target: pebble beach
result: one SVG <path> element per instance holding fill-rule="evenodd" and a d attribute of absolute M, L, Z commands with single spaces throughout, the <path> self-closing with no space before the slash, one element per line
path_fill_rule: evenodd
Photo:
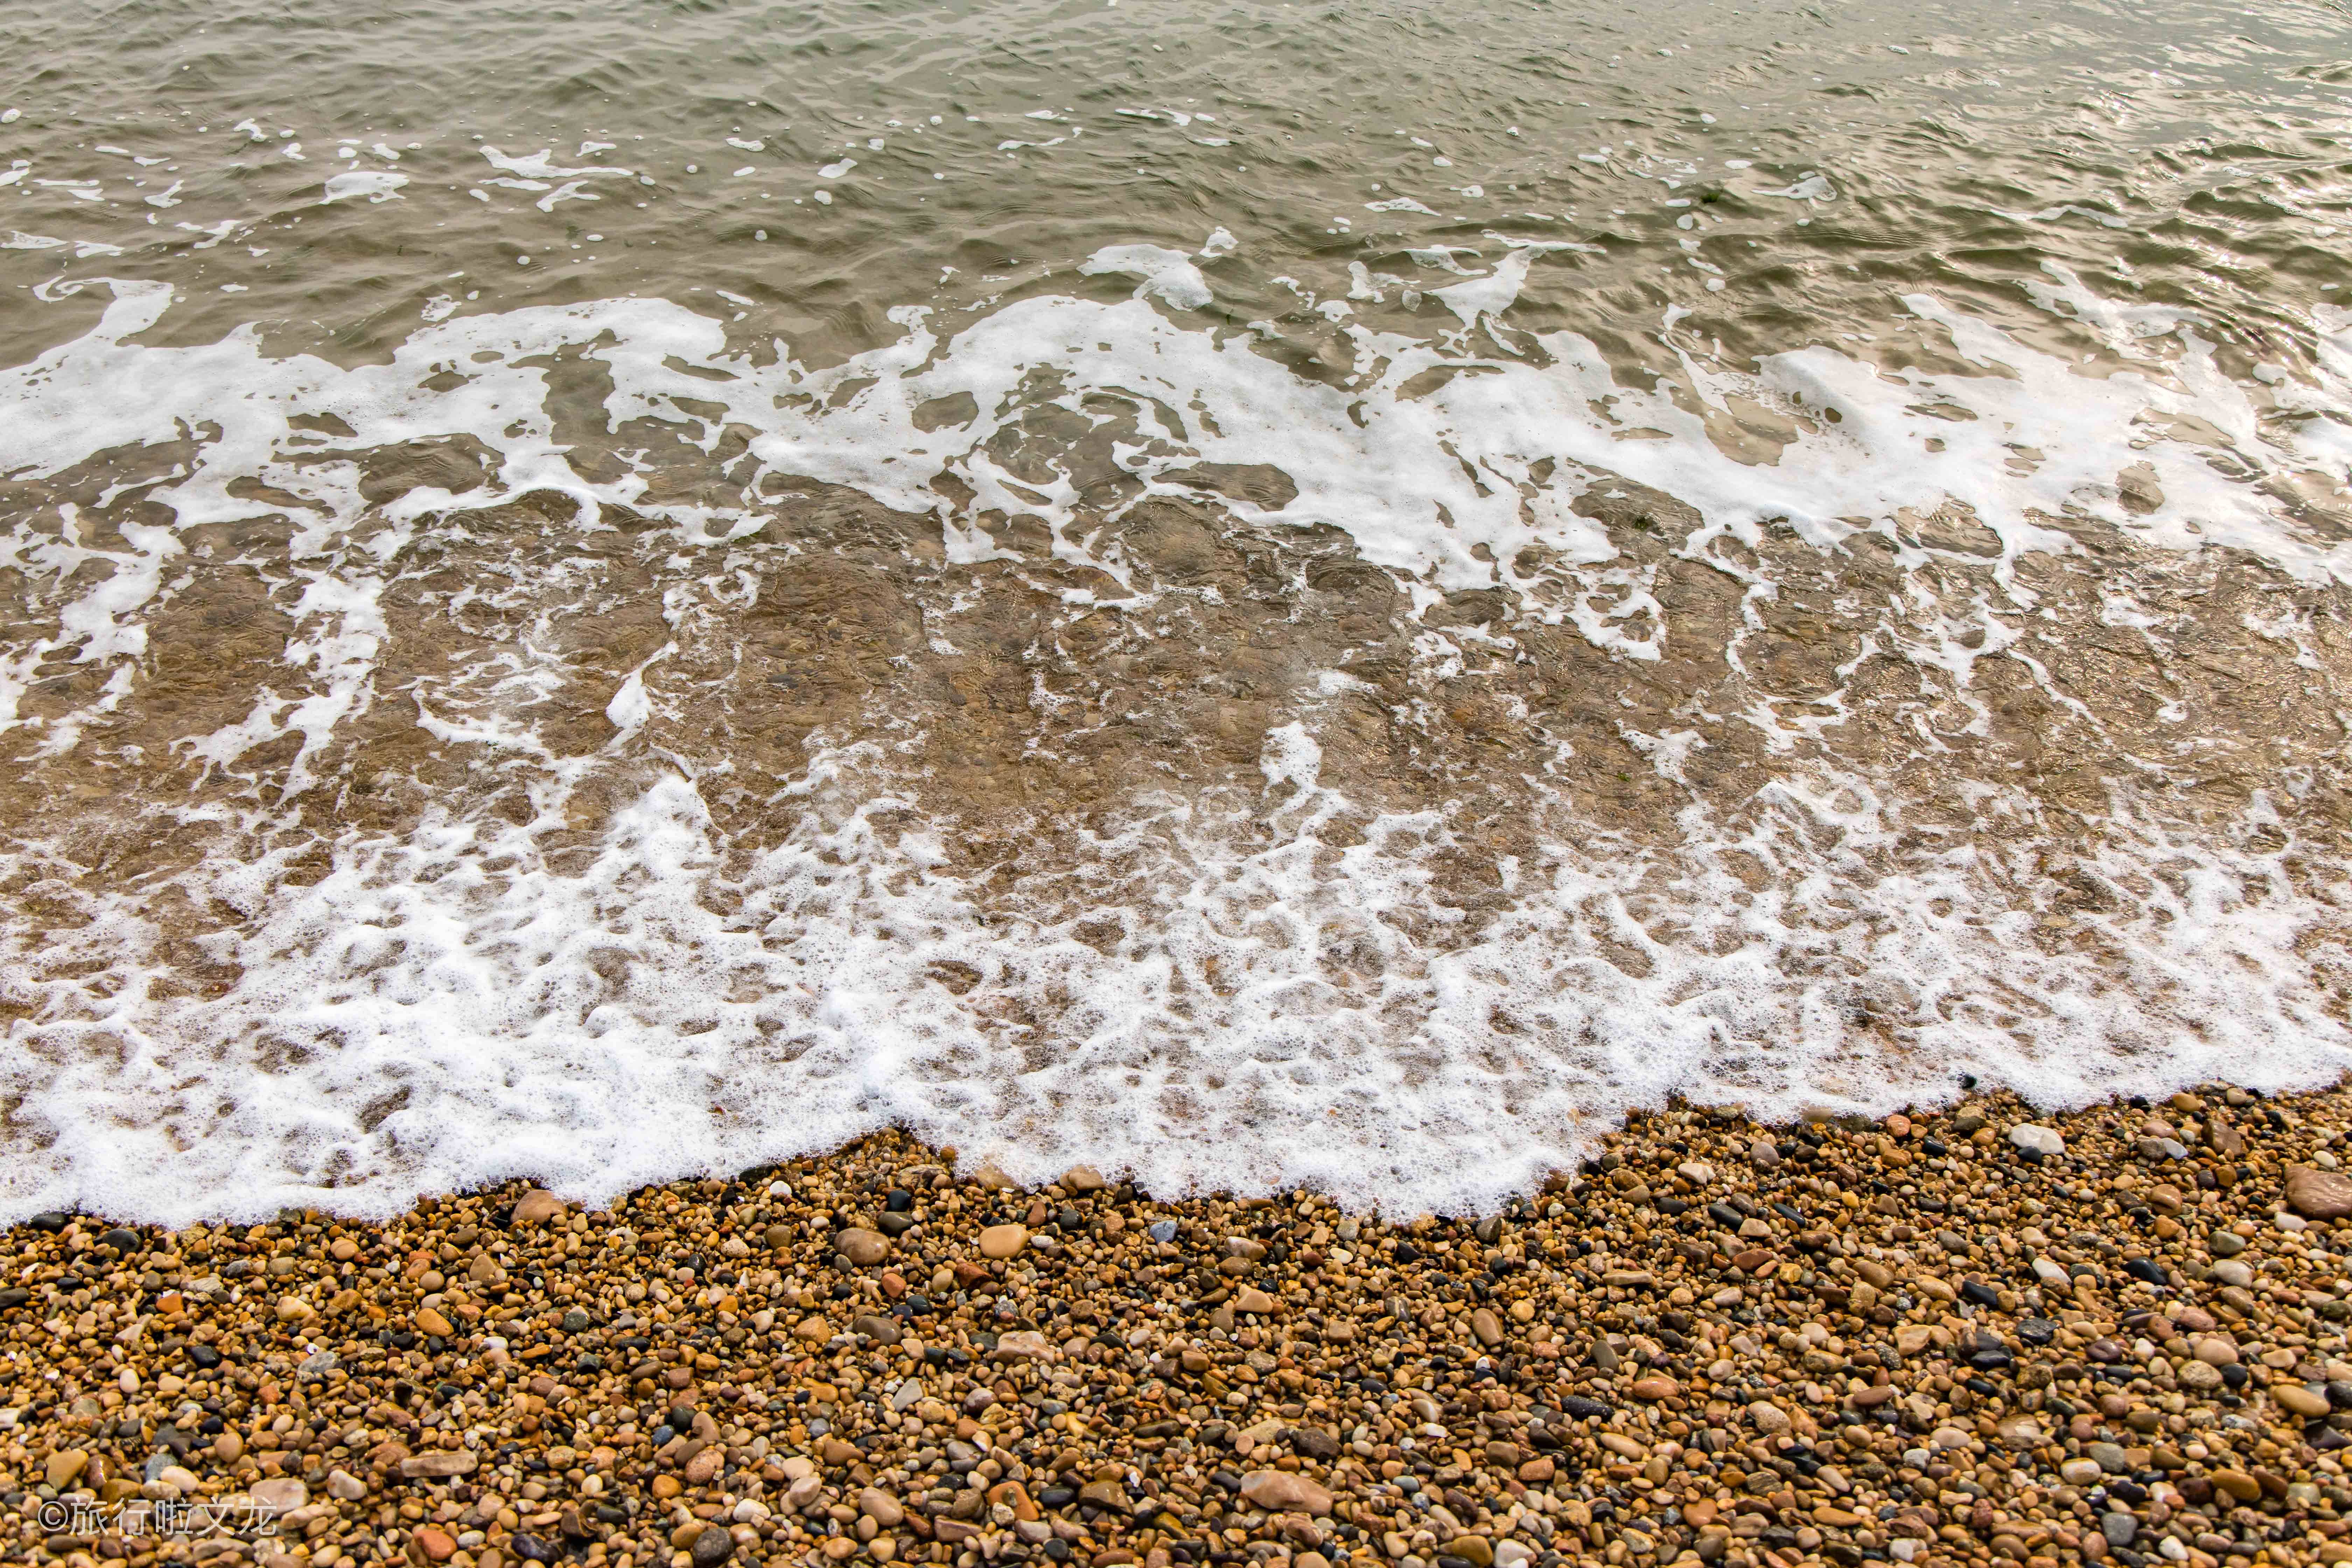
<path fill-rule="evenodd" d="M 92 1215 L 42 1215 L 7 1233 L 0 1310 L 0 1552 L 20 1562 L 251 1563 L 279 1568 L 576 1563 L 600 1568 L 1027 1563 L 1554 1568 L 1561 1563 L 2228 1564 L 2352 1562 L 2352 1359 L 2347 1095 L 2274 1099 L 2218 1089 L 2056 1117 L 1983 1096 L 1938 1113 L 1771 1127 L 1687 1107 L 1637 1118 L 1593 1161 L 1486 1217 L 1355 1216 L 1310 1194 L 1161 1200 L 1080 1166 L 1044 1190 L 1020 1190 L 984 1163 L 886 1133 L 818 1159 L 640 1190 L 595 1210 L 520 1185 L 429 1201 L 384 1226 L 300 1211 L 262 1226 L 143 1230 Z"/>
<path fill-rule="evenodd" d="M 525 5 L 431 0 L 0 3 L 0 1568 L 2352 1568 L 2352 70 L 2342 2 L 1635 7 L 1603 0 L 1255 5 L 1097 0 Z"/>

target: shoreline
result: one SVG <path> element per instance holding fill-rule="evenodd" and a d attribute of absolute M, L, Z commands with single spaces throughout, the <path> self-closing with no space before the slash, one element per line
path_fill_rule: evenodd
<path fill-rule="evenodd" d="M 1559 1563 L 1790 1564 L 2352 1562 L 2352 1089 L 2267 1098 L 2226 1089 L 2041 1117 L 2009 1095 L 1979 1094 L 1937 1112 L 1775 1128 L 1682 1106 L 1635 1118 L 1584 1171 L 1478 1220 L 1352 1218 L 1316 1194 L 1159 1201 L 1079 1167 L 1044 1190 L 1020 1190 L 893 1131 L 733 1179 L 673 1181 L 586 1214 L 519 1184 L 434 1201 L 381 1226 L 304 1213 L 272 1225 L 162 1231 L 44 1215 L 0 1237 L 0 1541 L 23 1561 L 261 1563 L 278 1568 L 573 1562 L 623 1568 L 893 1563 L 1291 1563 L 1293 1568 L 1555 1568 Z"/>

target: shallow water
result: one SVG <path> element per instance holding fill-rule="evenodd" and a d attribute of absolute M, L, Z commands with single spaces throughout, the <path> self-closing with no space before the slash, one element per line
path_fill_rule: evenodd
<path fill-rule="evenodd" d="M 1311 1184 L 1392 1208 L 1479 1206 L 1577 1157 L 1595 1130 L 1673 1093 L 1784 1115 L 1948 1097 L 1966 1072 L 2057 1102 L 2203 1079 L 2311 1084 L 2347 1064 L 2345 584 L 2352 578 L 2352 300 L 2340 305 L 2352 54 L 2330 7 L 1203 6 L 1091 5 L 33 8 L 0 15 L 0 1013 L 6 1033 L 0 1211 L 81 1204 L 152 1217 L 396 1208 L 417 1193 L 526 1173 L 578 1194 L 826 1145 L 894 1120 L 1034 1178 L 1082 1157 L 1164 1188 Z"/>

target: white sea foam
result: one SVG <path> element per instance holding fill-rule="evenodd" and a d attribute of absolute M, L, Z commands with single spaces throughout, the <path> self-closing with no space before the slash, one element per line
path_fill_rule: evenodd
<path fill-rule="evenodd" d="M 67 1203 L 173 1220 L 308 1202 L 384 1214 L 418 1193 L 526 1173 L 577 1194 L 810 1149 L 896 1121 L 1036 1178 L 1080 1156 L 1167 1187 L 1310 1184 L 1392 1208 L 1481 1206 L 1568 1159 L 1621 1110 L 1677 1092 L 1761 1110 L 1888 1109 L 1969 1070 L 2058 1101 L 2218 1075 L 2266 1086 L 2314 1081 L 2351 1060 L 2319 979 L 2345 879 L 2310 870 L 2261 795 L 2243 832 L 2189 835 L 2122 804 L 2092 870 L 2135 894 L 2102 917 L 2099 956 L 2032 945 L 2041 806 L 2022 789 L 1988 788 L 1983 837 L 1928 853 L 1909 846 L 1905 804 L 1863 775 L 1791 772 L 1731 815 L 1695 797 L 1671 852 L 1546 819 L 1475 932 L 1433 889 L 1452 811 L 1359 812 L 1325 779 L 1316 687 L 1265 737 L 1260 801 L 1136 800 L 1122 833 L 992 890 L 949 874 L 933 823 L 875 751 L 820 748 L 786 804 L 798 825 L 745 866 L 730 858 L 695 775 L 639 741 L 653 703 L 642 668 L 610 701 L 611 748 L 642 781 L 582 868 L 551 867 L 534 838 L 583 774 L 515 731 L 419 710 L 441 738 L 541 772 L 540 824 L 435 816 L 404 837 L 344 833 L 320 878 L 283 879 L 287 851 L 205 871 L 185 892 L 249 916 L 212 943 L 243 977 L 216 998 L 164 1000 L 157 890 L 75 887 L 89 924 L 61 935 L 6 910 L 7 1092 L 50 1140 L 0 1175 L 0 1217 Z M 2191 320 L 2111 312 L 2069 276 L 2042 303 L 2101 332 L 2129 366 L 2097 375 L 1924 294 L 1904 300 L 1915 331 L 1969 371 L 1888 371 L 1822 345 L 1727 368 L 1684 346 L 1680 384 L 1631 384 L 1574 332 L 1519 333 L 1499 321 L 1539 252 L 1519 247 L 1448 304 L 1461 326 L 1438 341 L 1343 325 L 1356 373 L 1343 386 L 1300 377 L 1242 333 L 1170 313 L 1202 274 L 1181 252 L 1097 259 L 1153 298 L 1023 300 L 940 338 L 922 310 L 899 311 L 900 339 L 829 367 L 730 344 L 721 323 L 664 300 L 615 300 L 429 321 L 381 364 L 270 356 L 254 330 L 194 347 L 139 343 L 171 305 L 168 286 L 119 280 L 96 328 L 0 376 L 0 478 L 31 482 L 111 451 L 169 449 L 146 496 L 173 523 L 128 522 L 101 548 L 67 514 L 0 535 L 0 565 L 58 583 L 101 557 L 111 574 L 0 654 L 0 728 L 34 727 L 53 756 L 131 689 L 158 589 L 188 527 L 292 510 L 305 589 L 281 689 L 191 752 L 226 760 L 275 735 L 300 735 L 306 760 L 379 695 L 381 565 L 432 515 L 544 489 L 669 520 L 688 557 L 760 529 L 759 474 L 825 481 L 937 521 L 954 561 L 999 555 L 985 513 L 1042 516 L 1059 555 L 1129 576 L 1073 479 L 1007 471 L 993 443 L 1043 400 L 1102 429 L 1142 497 L 1193 493 L 1183 475 L 1203 463 L 1279 468 L 1295 498 L 1230 504 L 1252 529 L 1334 528 L 1423 593 L 1500 584 L 1621 657 L 1653 658 L 1676 627 L 1572 502 L 1590 487 L 1637 480 L 1696 510 L 1689 551 L 1782 522 L 1824 551 L 1901 514 L 1964 508 L 1999 537 L 2002 563 L 2069 545 L 2058 518 L 2095 517 L 2153 552 L 2231 545 L 2305 579 L 2347 581 L 2352 552 L 2304 528 L 2269 480 L 2346 480 L 2352 341 L 2339 318 L 2311 322 L 2321 353 L 2308 375 L 2245 386 L 2222 374 Z M 609 370 L 608 419 L 667 421 L 710 448 L 730 426 L 752 432 L 742 504 L 649 504 L 642 478 L 591 482 L 568 461 L 543 367 L 568 353 Z M 356 457 L 375 447 L 462 434 L 496 459 L 489 489 L 363 501 Z M 41 659 L 67 655 L 113 674 L 80 712 L 34 721 L 21 705 Z M 1767 461 L 1717 435 L 1735 400 L 1777 411 L 1793 434 Z M 1531 544 L 1590 575 L 1567 596 L 1516 564 Z M 1663 778 L 1687 767 L 1687 731 L 1638 738 Z M 1084 913 L 1115 912 L 1127 937 L 1106 952 L 1073 934 Z M 1921 650 L 1963 682 L 1977 649 Z M 14 865 L 63 864 L 56 846 L 20 844 Z M 918 417 L 952 398 L 976 411 L 960 426 Z M 935 978 L 950 960 L 981 978 L 961 993 Z M 584 174 L 490 154 L 525 176 Z M 1731 858 L 1771 870 L 1759 893 Z M 2153 477 L 2126 507 L 2125 471 Z"/>
<path fill-rule="evenodd" d="M 353 198 L 363 198 L 373 204 L 398 199 L 398 190 L 409 183 L 408 176 L 390 171 L 351 170 L 325 180 L 321 205 Z"/>
<path fill-rule="evenodd" d="M 577 349 L 611 368 L 613 419 L 649 416 L 717 432 L 730 423 L 756 431 L 753 453 L 771 471 L 849 485 L 896 509 L 963 522 L 932 484 L 951 471 L 980 493 L 971 510 L 1037 511 L 1064 527 L 1076 518 L 1074 495 L 1016 496 L 986 448 L 1024 411 L 1023 379 L 1047 369 L 1063 383 L 1053 401 L 1076 410 L 1089 396 L 1128 405 L 1143 439 L 1128 468 L 1152 492 L 1201 461 L 1279 468 L 1298 486 L 1294 502 L 1246 511 L 1262 527 L 1339 526 L 1374 562 L 1455 588 L 1511 580 L 1510 561 L 1529 543 L 1597 561 L 1612 547 L 1565 506 L 1598 472 L 1625 476 L 1689 503 L 1715 531 L 1748 539 L 1766 520 L 1782 520 L 1827 546 L 1864 521 L 1958 502 L 2000 536 L 2006 552 L 2063 547 L 2047 519 L 2087 514 L 2166 550 L 2239 547 L 2303 576 L 2352 576 L 2352 546 L 2315 536 L 2260 485 L 2218 472 L 2199 428 L 2228 433 L 2227 454 L 2265 479 L 2315 471 L 2343 485 L 2347 459 L 2323 421 L 2270 417 L 2307 405 L 2352 405 L 2352 330 L 2323 321 L 2315 381 L 2292 387 L 2294 401 L 2223 377 L 2191 324 L 2178 323 L 2168 363 L 2095 376 L 1922 294 L 1903 304 L 1986 374 L 1886 373 L 1826 346 L 1793 350 L 1737 372 L 1684 354 L 1687 399 L 1714 411 L 1740 396 L 1805 420 L 1808 427 L 1767 464 L 1723 449 L 1672 388 L 1622 384 L 1592 343 L 1571 332 L 1533 335 L 1542 363 L 1351 327 L 1359 374 L 1344 388 L 1300 379 L 1255 349 L 1249 334 L 1217 334 L 1170 320 L 1143 300 L 1108 305 L 1054 296 L 1006 306 L 941 342 L 921 310 L 898 310 L 902 339 L 827 368 L 730 349 L 722 322 L 664 300 L 621 300 L 453 319 L 421 329 L 384 364 L 343 369 L 314 358 L 267 359 L 249 332 L 191 349 L 128 344 L 169 307 L 164 285 L 112 283 L 117 297 L 93 331 L 0 376 L 0 473 L 50 474 L 114 447 L 173 441 L 184 430 L 218 425 L 189 475 L 153 492 L 186 524 L 268 514 L 273 505 L 229 494 L 233 480 L 268 469 L 330 531 L 358 515 L 351 468 L 334 455 L 423 437 L 469 435 L 500 456 L 502 490 L 544 486 L 593 499 L 551 437 L 535 356 Z M 306 441 L 299 469 L 283 462 L 294 416 L 333 415 L 357 431 L 351 441 Z M 1507 253 L 1484 293 L 1452 305 L 1469 318 L 1507 304 L 1532 250 Z M 963 395 L 981 411 L 971 424 L 924 430 L 916 408 Z M 2117 478 L 2136 465 L 2150 472 L 2162 502 L 2145 513 L 2125 506 Z M 1179 252 L 1154 255 L 1147 290 L 1181 262 L 1186 301 L 1200 276 Z M 427 489 L 394 506 L 400 519 L 456 503 Z M 1427 371 L 1468 368 L 1430 393 L 1412 388 Z M 443 391 L 423 384 L 452 366 L 464 384 Z M 626 480 L 604 493 L 625 502 L 637 489 Z"/>
<path fill-rule="evenodd" d="M 1102 247 L 1080 266 L 1080 272 L 1090 275 L 1122 273 L 1143 279 L 1134 293 L 1137 299 L 1155 296 L 1180 309 L 1197 310 L 1210 303 L 1213 293 L 1192 259 L 1182 252 L 1145 243 Z"/>
<path fill-rule="evenodd" d="M 1360 1205 L 1486 1207 L 1575 1154 L 1620 1110 L 1677 1092 L 1783 1115 L 1822 1108 L 1881 1111 L 1948 1089 L 1957 1067 L 2059 1102 L 2216 1076 L 2275 1089 L 2341 1069 L 2344 1033 L 2319 1010 L 2295 942 L 2334 914 L 2314 900 L 2259 892 L 2276 858 L 2152 840 L 2116 853 L 2116 877 L 2162 863 L 2175 884 L 2116 924 L 2128 963 L 2039 955 L 2024 938 L 2033 909 L 1995 907 L 1968 855 L 1885 877 L 1876 865 L 1905 827 L 1849 780 L 1779 786 L 1759 830 L 1703 846 L 1666 868 L 1691 922 L 1677 939 L 1654 938 L 1626 894 L 1648 857 L 1557 841 L 1515 872 L 1510 909 L 1474 942 L 1408 936 L 1431 915 L 1426 861 L 1450 843 L 1444 812 L 1384 816 L 1336 854 L 1317 832 L 1343 805 L 1315 784 L 1314 741 L 1297 724 L 1270 735 L 1265 772 L 1284 807 L 1274 839 L 1248 848 L 1223 825 L 1174 806 L 1065 874 L 1123 913 L 1138 938 L 1108 955 L 1076 939 L 1073 919 L 980 917 L 978 890 L 938 872 L 935 839 L 878 826 L 902 801 L 856 792 L 857 758 L 818 757 L 803 827 L 741 878 L 728 878 L 694 783 L 671 775 L 619 815 L 585 873 L 556 876 L 520 829 L 437 820 L 399 843 L 347 840 L 324 880 L 273 889 L 269 864 L 221 870 L 213 896 L 253 900 L 263 917 L 226 946 L 247 977 L 218 1003 L 150 1002 L 138 971 L 161 933 L 122 907 L 69 943 L 132 983 L 73 1022 L 23 1029 L 8 1076 L 21 1124 L 53 1128 L 57 1141 L 5 1176 L 5 1213 L 74 1203 L 172 1220 L 309 1203 L 383 1214 L 416 1193 L 524 1174 L 584 1198 L 694 1170 L 739 1168 L 899 1121 L 1039 1181 L 1080 1157 L 1160 1188 L 1320 1185 Z M 1725 858 L 1736 849 L 1811 873 L 1766 899 L 1749 894 Z M 1892 1048 L 1851 1022 L 1856 976 L 1905 1037 Z M 1049 1040 L 1006 1028 L 988 1003 L 1027 1000 Z M 1654 966 L 1642 977 L 1600 955 L 1604 943 L 1633 943 Z M 982 976 L 961 998 L 936 980 L 943 960 Z M 2030 805 L 1993 802 L 2030 832 Z"/>

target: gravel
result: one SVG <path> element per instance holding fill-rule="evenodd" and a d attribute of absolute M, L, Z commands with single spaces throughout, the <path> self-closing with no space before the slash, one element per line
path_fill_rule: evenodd
<path fill-rule="evenodd" d="M 2220 1088 L 2058 1117 L 1990 1095 L 1937 1113 L 1762 1129 L 1731 1115 L 1683 1108 L 1637 1120 L 1585 1168 L 1478 1219 L 1347 1215 L 1314 1194 L 1161 1202 L 1082 1167 L 1039 1193 L 893 1134 L 788 1166 L 646 1189 L 593 1213 L 520 1185 L 441 1200 L 383 1226 L 295 1213 L 272 1225 L 167 1233 L 51 1215 L 5 1233 L 0 1317 L 0 1550 L 18 1562 L 189 1561 L 287 1568 L 565 1562 L 620 1568 L 919 1563 L 1555 1568 L 1564 1563 L 2144 1564 L 2352 1563 L 2352 1370 L 2345 1093 L 2266 1100 Z M 163 1504 L 205 1504 L 226 1522 L 200 1541 L 131 1528 Z M 43 1504 L 101 1504 L 94 1529 Z"/>

